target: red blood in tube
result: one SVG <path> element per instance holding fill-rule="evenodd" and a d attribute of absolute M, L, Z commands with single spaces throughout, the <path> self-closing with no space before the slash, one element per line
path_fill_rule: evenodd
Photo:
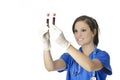
<path fill-rule="evenodd" d="M 48 18 L 50 15 L 48 12 L 46 21 L 48 28 L 49 26 L 49 18 Z"/>
<path fill-rule="evenodd" d="M 56 16 L 55 12 L 53 15 L 54 16 Z"/>
<path fill-rule="evenodd" d="M 54 12 L 53 17 L 53 25 L 55 25 L 55 18 L 56 14 Z"/>
<path fill-rule="evenodd" d="M 47 16 L 48 17 L 51 15 L 48 13 Z"/>

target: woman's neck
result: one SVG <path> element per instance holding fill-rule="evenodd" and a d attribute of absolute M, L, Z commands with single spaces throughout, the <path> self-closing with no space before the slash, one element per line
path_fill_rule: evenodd
<path fill-rule="evenodd" d="M 82 46 L 82 51 L 85 55 L 89 56 L 89 55 L 94 49 L 94 44 L 90 44 L 92 45 L 86 45 Z"/>

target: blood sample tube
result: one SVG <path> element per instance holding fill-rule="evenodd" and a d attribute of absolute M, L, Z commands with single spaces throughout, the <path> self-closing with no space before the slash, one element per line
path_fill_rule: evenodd
<path fill-rule="evenodd" d="M 50 14 L 48 12 L 46 21 L 48 28 L 49 26 L 49 18 Z"/>
<path fill-rule="evenodd" d="M 52 22 L 54 26 L 55 24 L 55 18 L 56 14 L 54 12 L 53 17 L 53 22 Z"/>

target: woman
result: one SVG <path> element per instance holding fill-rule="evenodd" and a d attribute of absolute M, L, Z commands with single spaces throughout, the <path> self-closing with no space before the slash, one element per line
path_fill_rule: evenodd
<path fill-rule="evenodd" d="M 105 51 L 98 49 L 97 46 L 99 42 L 98 36 L 99 28 L 97 23 L 96 20 L 91 17 L 83 15 L 83 16 L 78 17 L 74 22 L 72 28 L 73 33 L 75 38 L 77 42 L 81 47 L 78 50 L 74 47 L 69 42 L 64 36 L 63 32 L 58 28 L 57 27 L 52 25 L 48 30 L 47 26 L 43 33 L 42 38 L 43 36 L 44 50 L 44 60 L 45 66 L 48 71 L 59 71 L 57 72 L 67 71 L 66 80 L 106 80 L 107 75 L 111 75 L 112 73 L 111 67 L 110 64 L 110 58 L 109 54 Z M 52 58 L 50 50 L 50 41 L 49 37 L 49 32 L 54 34 L 54 39 L 55 39 L 57 44 L 61 46 L 61 47 L 67 51 L 67 53 L 62 54 L 60 58 L 54 61 Z M 51 36 L 53 36 L 53 35 L 50 35 Z"/>

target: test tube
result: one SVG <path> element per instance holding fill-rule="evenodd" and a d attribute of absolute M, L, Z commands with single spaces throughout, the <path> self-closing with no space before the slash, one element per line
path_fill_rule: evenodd
<path fill-rule="evenodd" d="M 52 22 L 54 26 L 55 24 L 55 18 L 56 14 L 54 12 L 53 17 L 53 22 Z"/>
<path fill-rule="evenodd" d="M 50 14 L 48 12 L 46 21 L 48 28 L 49 26 L 49 18 Z"/>

